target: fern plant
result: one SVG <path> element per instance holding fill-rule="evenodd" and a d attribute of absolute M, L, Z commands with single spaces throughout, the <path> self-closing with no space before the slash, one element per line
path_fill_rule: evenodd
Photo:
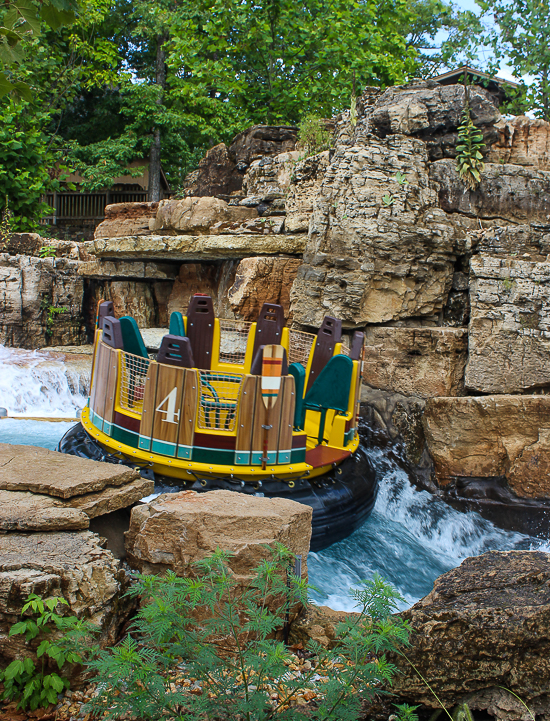
<path fill-rule="evenodd" d="M 75 616 L 63 617 L 57 613 L 58 605 L 69 605 L 64 598 L 49 598 L 44 600 L 36 594 L 30 594 L 21 612 L 23 619 L 12 626 L 9 632 L 9 636 L 24 635 L 27 643 L 42 636 L 36 652 L 39 663 L 35 664 L 31 658 L 15 659 L 0 674 L 0 682 L 4 684 L 3 700 L 18 700 L 18 708 L 35 710 L 40 707 L 46 707 L 57 702 L 57 694 L 69 687 L 69 681 L 51 669 L 51 661 L 55 662 L 60 671 L 66 663 L 81 663 L 81 657 L 77 652 L 64 644 L 63 638 L 53 641 L 48 638 L 54 627 L 65 635 L 82 625 Z"/>
<path fill-rule="evenodd" d="M 248 585 L 239 584 L 227 566 L 230 555 L 220 550 L 196 565 L 196 578 L 179 578 L 170 572 L 163 577 L 139 576 L 129 595 L 140 595 L 142 604 L 130 635 L 116 648 L 98 652 L 90 664 L 97 674 L 98 695 L 87 704 L 85 712 L 100 712 L 103 719 L 118 719 L 126 715 L 149 720 L 163 718 L 259 721 L 278 720 L 353 721 L 359 717 L 361 698 L 369 698 L 394 676 L 395 667 L 385 660 L 384 652 L 408 643 L 408 626 L 403 620 L 390 618 L 399 595 L 378 576 L 353 593 L 361 611 L 359 616 L 340 625 L 337 631 L 337 646 L 330 651 L 311 641 L 307 649 L 317 657 L 317 664 L 300 676 L 289 671 L 292 656 L 284 643 L 276 639 L 291 608 L 307 602 L 307 584 L 288 570 L 294 556 L 282 546 L 276 544 L 269 557 L 260 564 Z M 316 704 L 305 709 L 295 701 L 304 690 L 315 691 Z M 177 666 L 194 685 L 179 684 L 173 672 Z M 318 683 L 320 672 L 324 674 L 325 683 Z"/>
<path fill-rule="evenodd" d="M 457 154 L 456 159 L 457 163 L 456 167 L 460 177 L 467 186 L 472 190 L 477 187 L 481 179 L 481 173 L 484 167 L 482 151 L 486 148 L 481 131 L 475 126 L 472 120 L 468 103 L 467 102 L 463 112 L 462 122 L 458 129 L 458 137 Z"/>

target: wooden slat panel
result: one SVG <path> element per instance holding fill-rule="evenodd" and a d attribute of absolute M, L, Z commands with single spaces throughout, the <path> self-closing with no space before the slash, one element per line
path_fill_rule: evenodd
<path fill-rule="evenodd" d="M 91 380 L 89 404 L 90 410 L 93 410 L 96 396 L 96 387 L 95 383 L 97 379 L 96 375 L 96 371 L 98 366 L 98 361 L 100 349 L 100 343 L 101 331 L 96 329 L 94 337 L 94 347 L 92 369 L 91 376 Z"/>
<path fill-rule="evenodd" d="M 158 365 L 155 361 L 151 361 L 148 368 L 145 384 L 144 393 L 143 407 L 140 427 L 139 448 L 143 450 L 150 450 L 151 444 L 151 439 L 156 396 L 156 388 L 158 369 Z"/>
<path fill-rule="evenodd" d="M 278 449 L 277 463 L 284 464 L 290 463 L 291 457 L 293 423 L 295 404 L 295 385 L 293 376 L 287 376 L 282 379 L 283 385 L 281 391 L 283 395 L 281 409 L 278 445 Z"/>
<path fill-rule="evenodd" d="M 258 379 L 256 376 L 246 375 L 243 381 L 243 385 L 239 407 L 239 413 L 237 421 L 237 430 L 235 464 L 244 465 L 250 464 L 251 460 L 250 456 L 252 439 L 252 432 L 254 425 L 256 397 L 256 391 L 258 383 Z"/>
<path fill-rule="evenodd" d="M 277 399 L 273 407 L 266 417 L 266 410 L 263 401 L 261 392 L 259 390 L 256 395 L 252 441 L 252 465 L 260 465 L 263 452 L 264 430 L 261 425 L 270 425 L 271 427 L 267 434 L 268 464 L 277 464 L 277 448 L 283 392 L 279 392 Z"/>
<path fill-rule="evenodd" d="M 158 364 L 156 395 L 152 434 L 152 440 L 151 451 L 175 457 L 177 448 L 181 413 L 182 396 L 184 381 L 184 369 L 173 366 Z"/>
<path fill-rule="evenodd" d="M 182 413 L 182 417 L 179 428 L 177 455 L 178 458 L 191 459 L 195 427 L 195 422 L 198 393 L 198 375 L 196 370 L 192 369 L 188 369 L 184 371 L 185 375 L 183 386 Z"/>
<path fill-rule="evenodd" d="M 98 348 L 98 355 L 96 365 L 94 384 L 93 405 L 90 406 L 93 413 L 103 419 L 105 403 L 106 389 L 108 381 L 110 356 L 110 348 L 100 342 Z M 102 420 L 93 424 L 102 429 Z"/>
<path fill-rule="evenodd" d="M 111 425 L 113 421 L 114 413 L 116 388 L 118 375 L 119 355 L 120 351 L 111 348 L 107 348 L 108 352 L 108 357 L 107 364 L 108 376 L 105 391 L 105 400 L 103 417 L 104 419 L 103 432 L 111 436 Z"/>

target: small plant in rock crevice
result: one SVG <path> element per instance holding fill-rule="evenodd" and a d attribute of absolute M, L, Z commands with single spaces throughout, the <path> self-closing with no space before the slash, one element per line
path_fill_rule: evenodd
<path fill-rule="evenodd" d="M 45 325 L 46 327 L 45 334 L 48 339 L 53 335 L 55 320 L 58 315 L 68 312 L 69 308 L 65 306 L 55 306 L 48 298 L 45 298 L 41 301 L 40 310 L 46 313 Z"/>
<path fill-rule="evenodd" d="M 484 165 L 482 151 L 486 148 L 483 138 L 482 132 L 474 125 L 470 112 L 469 106 L 467 103 L 463 113 L 462 122 L 458 129 L 458 140 L 456 162 L 456 166 L 460 177 L 470 190 L 474 190 L 479 185 Z"/>
<path fill-rule="evenodd" d="M 55 246 L 45 245 L 39 249 L 39 256 L 42 258 L 55 257 L 56 255 L 56 250 Z"/>
<path fill-rule="evenodd" d="M 290 609 L 307 602 L 307 584 L 289 571 L 294 557 L 286 548 L 277 543 L 246 586 L 239 584 L 227 565 L 231 555 L 218 549 L 212 556 L 196 564 L 196 578 L 181 578 L 170 572 L 163 577 L 139 576 L 129 595 L 142 597 L 142 605 L 128 637 L 113 649 L 98 652 L 88 665 L 97 673 L 98 693 L 84 708 L 85 712 L 100 713 L 103 719 L 119 719 L 127 715 L 144 720 L 169 718 L 179 721 L 194 719 L 265 721 L 276 719 L 282 721 L 355 721 L 360 717 L 361 699 L 372 698 L 395 674 L 395 667 L 385 659 L 384 653 L 408 644 L 408 623 L 389 615 L 395 610 L 398 594 L 378 576 L 353 593 L 361 613 L 338 626 L 336 647 L 329 650 L 314 642 L 308 644 L 306 652 L 316 662 L 302 675 L 291 670 L 292 654 L 277 637 L 284 629 Z M 403 708 L 398 717 L 404 721 L 415 721 Z M 305 708 L 304 691 L 311 702 Z"/>
<path fill-rule="evenodd" d="M 76 651 L 66 646 L 63 637 L 53 641 L 46 637 L 55 629 L 67 635 L 82 624 L 75 616 L 63 617 L 56 612 L 59 605 L 69 605 L 64 598 L 49 598 L 44 600 L 36 594 L 30 594 L 21 612 L 23 619 L 11 627 L 8 636 L 24 635 L 27 644 L 41 636 L 42 639 L 36 650 L 38 665 L 30 657 L 14 659 L 0 674 L 0 679 L 4 687 L 2 699 L 17 701 L 19 708 L 35 710 L 56 703 L 58 694 L 69 687 L 69 681 L 52 669 L 52 661 L 60 671 L 66 664 L 81 663 L 81 657 Z"/>

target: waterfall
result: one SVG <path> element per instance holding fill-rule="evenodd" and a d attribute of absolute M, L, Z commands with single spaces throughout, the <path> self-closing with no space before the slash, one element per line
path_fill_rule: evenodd
<path fill-rule="evenodd" d="M 10 417 L 75 418 L 80 410 L 85 404 L 89 388 L 91 368 L 91 355 L 67 354 L 42 350 L 36 351 L 8 348 L 0 345 L 0 407 L 6 408 Z"/>

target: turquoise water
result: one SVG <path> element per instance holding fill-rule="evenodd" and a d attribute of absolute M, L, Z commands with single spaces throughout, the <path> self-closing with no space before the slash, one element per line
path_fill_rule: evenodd
<path fill-rule="evenodd" d="M 378 572 L 398 589 L 404 598 L 401 608 L 406 608 L 431 591 L 436 577 L 461 563 L 464 558 L 491 550 L 506 550 L 544 547 L 539 540 L 499 529 L 475 513 L 460 513 L 428 493 L 414 489 L 403 471 L 392 466 L 382 451 L 374 450 L 371 454 L 380 484 L 375 509 L 365 525 L 348 538 L 321 552 L 308 554 L 309 582 L 318 589 L 311 594 L 314 601 L 338 610 L 353 610 L 354 602 L 348 595 L 349 589 Z M 54 450 L 62 435 L 74 424 L 69 422 L 51 422 L 11 419 L 0 420 L 0 442 L 36 445 Z"/>

